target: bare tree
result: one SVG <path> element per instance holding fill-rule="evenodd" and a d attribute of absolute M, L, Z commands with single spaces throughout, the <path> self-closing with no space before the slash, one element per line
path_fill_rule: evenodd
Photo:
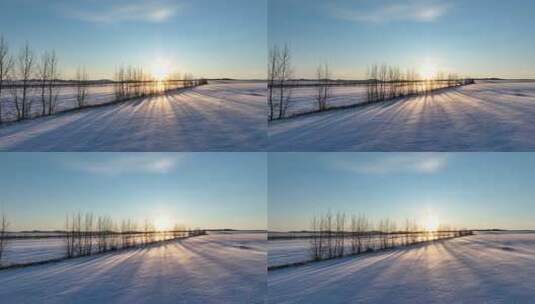
<path fill-rule="evenodd" d="M 3 36 L 0 36 L 0 125 L 3 121 L 2 112 L 2 107 L 3 101 L 2 97 L 3 89 L 5 81 L 9 79 L 14 65 L 13 58 L 9 54 L 9 47 Z"/>
<path fill-rule="evenodd" d="M 335 253 L 336 251 L 336 256 L 340 257 L 344 256 L 345 250 L 345 232 L 346 214 L 344 213 L 338 212 L 336 215 L 336 248 Z"/>
<path fill-rule="evenodd" d="M 7 236 L 7 231 L 9 224 L 6 216 L 3 212 L 0 219 L 0 263 L 1 265 L 4 250 L 7 246 L 8 239 Z"/>
<path fill-rule="evenodd" d="M 388 242 L 388 238 L 389 230 L 388 232 L 390 225 L 388 217 L 387 219 L 381 220 L 379 223 L 380 241 L 380 249 L 387 249 L 389 244 Z"/>
<path fill-rule="evenodd" d="M 102 216 L 99 216 L 97 220 L 97 231 L 98 235 L 97 246 L 98 252 L 105 252 L 111 250 L 110 237 L 113 231 L 113 222 L 111 218 Z"/>
<path fill-rule="evenodd" d="M 74 257 L 78 255 L 79 241 L 80 241 L 79 237 L 81 228 L 78 220 L 80 216 L 79 214 L 75 214 L 69 215 L 67 214 L 66 218 L 65 247 L 65 253 L 66 257 L 70 258 Z"/>
<path fill-rule="evenodd" d="M 291 99 L 291 87 L 288 85 L 293 73 L 291 61 L 291 54 L 288 46 L 286 45 L 279 51 L 277 61 L 278 61 L 277 68 L 278 73 L 277 74 L 278 96 L 278 118 L 284 118 Z"/>
<path fill-rule="evenodd" d="M 94 217 L 92 213 L 86 213 L 84 217 L 84 233 L 83 237 L 84 241 L 83 248 L 83 255 L 91 255 L 93 251 L 93 243 L 94 235 L 93 237 L 94 232 L 94 228 L 93 221 Z"/>
<path fill-rule="evenodd" d="M 388 68 L 386 64 L 382 64 L 379 70 L 379 77 L 380 85 L 379 100 L 385 100 L 386 96 L 386 88 L 387 74 Z"/>
<path fill-rule="evenodd" d="M 85 68 L 79 67 L 77 70 L 76 74 L 77 96 L 76 95 L 77 104 L 78 108 L 82 108 L 86 106 L 86 100 L 88 91 L 87 90 L 87 86 L 88 76 L 86 71 Z"/>
<path fill-rule="evenodd" d="M 352 216 L 351 214 L 350 226 L 351 254 L 356 254 L 358 253 L 359 243 L 359 235 L 357 220 L 358 222 L 357 216 L 353 214 Z"/>
<path fill-rule="evenodd" d="M 389 230 L 388 228 L 390 235 L 390 243 L 389 247 L 392 248 L 396 246 L 397 230 L 397 226 L 395 222 L 394 221 L 390 221 L 389 224 Z"/>
<path fill-rule="evenodd" d="M 330 258 L 334 257 L 333 238 L 333 216 L 330 210 L 325 216 L 324 223 L 325 226 L 324 229 L 326 232 L 326 243 L 328 258 Z"/>
<path fill-rule="evenodd" d="M 59 74 L 58 65 L 59 61 L 54 50 L 48 56 L 48 79 L 47 88 L 48 94 L 47 103 L 48 109 L 46 114 L 51 115 L 54 113 L 59 93 L 59 87 L 55 84 L 60 76 Z"/>
<path fill-rule="evenodd" d="M 274 119 L 275 104 L 274 99 L 274 91 L 276 82 L 279 77 L 279 69 L 280 67 L 278 62 L 280 55 L 279 56 L 280 51 L 278 46 L 272 46 L 269 51 L 268 60 L 268 106 L 269 110 L 268 117 L 269 121 Z"/>
<path fill-rule="evenodd" d="M 115 94 L 116 100 L 121 100 L 125 97 L 124 90 L 124 84 L 125 78 L 124 67 L 122 66 L 115 70 L 114 84 Z"/>
<path fill-rule="evenodd" d="M 330 89 L 329 82 L 331 77 L 329 68 L 328 64 L 324 64 L 319 66 L 317 70 L 318 91 L 316 97 L 318 105 L 318 110 L 323 111 L 327 109 L 327 103 L 330 96 Z"/>
<path fill-rule="evenodd" d="M 357 248 L 356 249 L 356 253 L 361 253 L 367 250 L 367 249 L 364 243 L 364 235 L 369 232 L 368 231 L 369 227 L 369 223 L 367 217 L 363 214 L 359 214 L 357 218 L 356 219 L 356 244 Z"/>
<path fill-rule="evenodd" d="M 150 221 L 147 218 L 144 223 L 143 231 L 144 233 L 144 245 L 146 245 L 150 244 L 154 242 L 155 231 L 154 224 Z"/>
<path fill-rule="evenodd" d="M 377 64 L 373 64 L 368 70 L 368 76 L 367 74 L 368 81 L 367 92 L 368 98 L 368 102 L 374 102 L 379 100 L 379 81 L 378 68 Z"/>
<path fill-rule="evenodd" d="M 20 107 L 20 114 L 18 119 L 26 119 L 31 115 L 31 111 L 32 99 L 28 97 L 30 89 L 30 82 L 34 72 L 35 65 L 34 54 L 27 42 L 24 47 L 20 50 L 19 55 L 17 59 L 17 65 L 18 75 L 22 83 L 22 95 Z"/>
<path fill-rule="evenodd" d="M 321 230 L 320 221 L 316 216 L 312 218 L 311 226 L 312 230 L 311 241 L 311 254 L 314 260 L 319 260 L 322 258 L 321 251 L 321 243 L 320 232 Z"/>
<path fill-rule="evenodd" d="M 46 107 L 47 99 L 47 85 L 49 81 L 50 73 L 49 68 L 50 60 L 49 58 L 50 56 L 48 52 L 46 52 L 40 57 L 40 62 L 38 67 L 39 85 L 41 101 L 42 113 L 41 115 L 44 116 L 46 113 L 47 105 Z"/>

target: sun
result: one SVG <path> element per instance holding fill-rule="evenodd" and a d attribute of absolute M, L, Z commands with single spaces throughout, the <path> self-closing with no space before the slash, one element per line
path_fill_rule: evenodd
<path fill-rule="evenodd" d="M 420 69 L 419 73 L 424 80 L 429 80 L 435 77 L 438 71 L 438 69 L 436 65 L 428 62 L 421 66 Z"/>
<path fill-rule="evenodd" d="M 171 230 L 172 223 L 169 217 L 161 216 L 155 219 L 155 229 L 158 231 L 167 231 Z"/>
<path fill-rule="evenodd" d="M 423 80 L 430 80 L 434 78 L 437 74 L 439 69 L 437 64 L 437 60 L 431 57 L 424 57 L 421 61 L 421 63 L 419 67 L 418 72 L 420 76 Z"/>
<path fill-rule="evenodd" d="M 171 72 L 170 70 L 171 64 L 172 66 L 171 61 L 163 57 L 158 56 L 154 58 L 150 66 L 150 71 L 151 75 L 154 79 L 158 81 L 162 81 L 166 80 L 169 76 Z"/>
<path fill-rule="evenodd" d="M 439 227 L 440 224 L 438 218 L 434 215 L 429 213 L 426 216 L 425 220 L 424 218 L 424 226 L 425 230 L 430 232 L 437 231 Z"/>
<path fill-rule="evenodd" d="M 169 70 L 167 66 L 161 62 L 158 62 L 153 65 L 151 70 L 151 74 L 157 81 L 161 81 L 165 80 L 168 76 L 169 74 Z"/>

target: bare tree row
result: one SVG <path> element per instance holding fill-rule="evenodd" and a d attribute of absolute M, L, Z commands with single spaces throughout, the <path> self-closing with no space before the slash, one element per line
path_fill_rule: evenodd
<path fill-rule="evenodd" d="M 202 78 L 197 79 L 191 74 L 185 73 L 181 75 L 177 73 L 170 75 L 165 79 L 158 80 L 148 73 L 144 72 L 143 68 L 135 68 L 130 66 L 126 68 L 124 67 L 119 67 L 115 73 L 115 80 L 114 87 L 116 100 L 123 100 L 140 97 L 151 96 L 167 92 L 173 90 L 185 88 L 190 88 L 207 84 L 207 80 Z"/>
<path fill-rule="evenodd" d="M 58 95 L 58 90 L 56 83 L 59 77 L 58 65 L 59 61 L 54 51 L 47 51 L 38 57 L 27 42 L 20 50 L 17 55 L 12 55 L 7 42 L 1 35 L 0 40 L 0 125 L 2 122 L 2 111 L 4 100 L 4 96 L 7 89 L 16 110 L 17 121 L 30 118 L 34 99 L 30 96 L 36 85 L 38 86 L 42 110 L 41 116 L 53 114 Z"/>
<path fill-rule="evenodd" d="M 182 225 L 175 225 L 171 231 L 157 231 L 152 221 L 146 220 L 141 227 L 133 220 L 122 220 L 119 228 L 111 217 L 103 216 L 96 217 L 91 213 L 76 213 L 71 215 L 67 215 L 65 224 L 66 228 L 63 233 L 65 257 L 70 258 L 81 256 L 88 256 L 94 254 L 123 249 L 144 247 L 152 244 L 184 238 L 196 236 L 205 235 L 206 231 L 198 229 L 193 230 L 189 229 Z M 9 225 L 6 215 L 3 212 L 0 216 L 0 265 L 2 265 L 5 249 L 7 248 L 9 239 L 7 230 Z"/>
<path fill-rule="evenodd" d="M 404 74 L 399 67 L 394 67 L 384 64 L 380 66 L 374 64 L 368 69 L 367 74 L 368 81 L 367 88 L 367 102 L 374 102 L 388 100 L 400 97 L 426 94 L 441 89 L 460 86 L 473 83 L 473 79 L 461 79 L 455 74 L 451 73 L 447 75 L 439 71 L 432 79 L 423 79 L 413 70 L 407 70 Z"/>
<path fill-rule="evenodd" d="M 182 226 L 175 226 L 172 231 L 157 231 L 152 221 L 146 220 L 140 228 L 134 220 L 122 220 L 119 226 L 111 217 L 104 216 L 100 216 L 96 218 L 90 213 L 83 214 L 77 213 L 66 217 L 66 231 L 64 236 L 65 254 L 68 258 L 124 249 L 144 247 L 153 244 L 188 237 L 206 234 L 204 230 L 189 230 Z"/>
<path fill-rule="evenodd" d="M 380 220 L 375 226 L 365 214 L 352 215 L 348 218 L 345 213 L 339 212 L 335 214 L 328 212 L 324 215 L 314 217 L 311 221 L 311 230 L 310 245 L 311 255 L 314 260 L 319 260 L 335 258 L 350 254 L 353 255 L 373 251 L 386 249 L 403 246 L 408 246 L 419 243 L 442 239 L 452 238 L 464 236 L 473 234 L 467 230 L 455 230 L 443 225 L 436 231 L 430 231 L 422 230 L 416 223 L 416 221 L 407 219 L 403 228 L 399 228 L 395 222 L 387 218 Z"/>
<path fill-rule="evenodd" d="M 60 81 L 59 60 L 54 50 L 46 51 L 39 55 L 26 43 L 17 54 L 12 54 L 6 40 L 0 35 L 0 124 L 3 124 L 4 110 L 9 102 L 17 121 L 28 119 L 38 116 L 53 115 L 56 111 L 60 90 L 65 85 L 65 81 Z M 116 100 L 122 100 L 159 94 L 175 89 L 186 88 L 207 84 L 207 80 L 202 78 L 198 79 L 194 78 L 192 74 L 186 73 L 181 75 L 175 74 L 165 79 L 157 80 L 149 74 L 144 72 L 141 68 L 121 67 L 115 73 L 114 89 Z M 75 74 L 74 83 L 76 87 L 74 108 L 82 108 L 88 106 L 89 87 L 95 83 L 90 81 L 85 67 L 78 67 Z M 40 110 L 35 108 L 35 103 L 40 106 Z"/>

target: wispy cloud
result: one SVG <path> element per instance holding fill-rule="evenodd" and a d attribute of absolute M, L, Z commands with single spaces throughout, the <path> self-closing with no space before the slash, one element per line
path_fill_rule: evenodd
<path fill-rule="evenodd" d="M 94 23 L 109 23 L 132 22 L 138 22 L 159 23 L 167 21 L 176 16 L 183 7 L 176 2 L 164 1 L 150 1 L 145 0 L 141 1 L 131 1 L 115 5 L 108 5 L 101 7 L 67 9 L 66 13 L 68 17 Z"/>
<path fill-rule="evenodd" d="M 144 154 L 142 155 L 121 155 L 97 160 L 93 159 L 81 161 L 71 162 L 67 163 L 67 166 L 74 170 L 78 170 L 93 174 L 99 174 L 113 176 L 132 173 L 165 174 L 175 169 L 179 163 L 180 159 L 178 156 L 167 155 L 163 154 Z"/>
<path fill-rule="evenodd" d="M 344 9 L 337 7 L 333 8 L 333 14 L 335 18 L 351 21 L 369 23 L 387 23 L 399 21 L 426 22 L 432 22 L 446 14 L 451 7 L 449 4 L 438 1 L 405 0 L 389 4 L 385 4 L 368 10 L 360 10 Z"/>
<path fill-rule="evenodd" d="M 337 167 L 341 169 L 364 174 L 382 175 L 394 173 L 409 173 L 430 174 L 438 172 L 445 168 L 447 165 L 448 160 L 447 155 L 430 153 L 410 153 L 406 154 L 397 154 L 393 155 L 385 154 L 380 154 L 372 160 L 358 161 L 343 160 L 337 162 Z"/>

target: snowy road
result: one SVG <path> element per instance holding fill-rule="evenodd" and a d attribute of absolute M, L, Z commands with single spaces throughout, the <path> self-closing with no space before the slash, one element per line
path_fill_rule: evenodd
<path fill-rule="evenodd" d="M 0 301 L 8 303 L 263 303 L 266 290 L 266 272 L 265 234 L 215 234 L 207 236 L 198 237 L 151 248 L 125 251 L 88 258 L 80 258 L 54 264 L 30 267 L 22 269 L 0 271 Z"/>
<path fill-rule="evenodd" d="M 483 82 L 430 95 L 408 98 L 394 102 L 386 102 L 366 107 L 334 111 L 289 119 L 272 123 L 269 129 L 269 150 L 276 151 L 458 151 L 535 151 L 535 86 L 535 82 L 499 82 Z"/>
<path fill-rule="evenodd" d="M 265 82 L 218 82 L 173 95 L 147 98 L 99 108 L 91 109 L 18 123 L 0 128 L 0 151 L 137 151 L 261 151 L 267 148 L 267 136 Z"/>
<path fill-rule="evenodd" d="M 525 234 L 485 234 L 434 243 L 413 248 L 396 250 L 359 257 L 320 262 L 307 266 L 271 271 L 268 276 L 268 293 L 269 303 L 462 303 L 531 303 L 535 296 L 535 233 Z"/>

